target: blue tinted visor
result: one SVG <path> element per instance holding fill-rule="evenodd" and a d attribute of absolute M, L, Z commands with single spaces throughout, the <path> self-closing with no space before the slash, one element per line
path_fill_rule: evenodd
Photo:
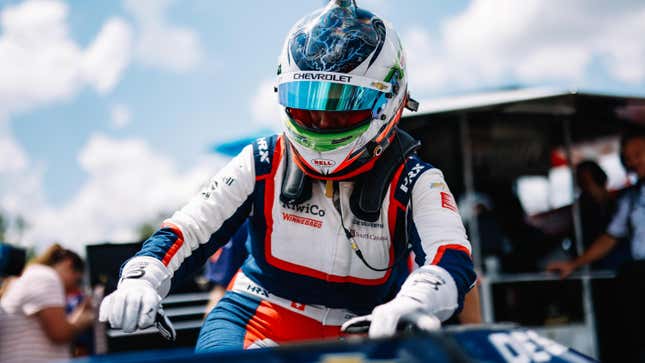
<path fill-rule="evenodd" d="M 279 100 L 280 104 L 286 107 L 306 110 L 329 111 L 347 111 L 372 110 L 378 101 L 385 93 L 376 89 L 349 84 L 338 83 L 323 81 L 294 81 L 278 84 L 278 90 Z"/>

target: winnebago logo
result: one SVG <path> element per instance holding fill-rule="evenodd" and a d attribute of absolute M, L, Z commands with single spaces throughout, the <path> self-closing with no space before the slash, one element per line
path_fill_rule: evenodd
<path fill-rule="evenodd" d="M 302 204 L 286 203 L 282 202 L 282 208 L 289 209 L 298 212 L 309 214 L 317 216 L 324 217 L 326 213 L 324 209 L 321 209 L 318 205 L 311 203 Z"/>
<path fill-rule="evenodd" d="M 298 216 L 296 215 L 283 212 L 282 214 L 283 220 L 287 221 L 288 222 L 300 224 L 308 226 L 319 229 L 322 228 L 323 221 L 318 220 L 316 219 Z"/>
<path fill-rule="evenodd" d="M 326 159 L 314 159 L 312 160 L 311 160 L 313 165 L 317 166 L 326 167 L 332 167 L 332 166 L 336 165 L 336 162 L 332 160 Z"/>
<path fill-rule="evenodd" d="M 336 74 L 318 73 L 293 73 L 293 80 L 318 80 L 338 82 L 347 83 L 351 82 L 352 76 Z"/>

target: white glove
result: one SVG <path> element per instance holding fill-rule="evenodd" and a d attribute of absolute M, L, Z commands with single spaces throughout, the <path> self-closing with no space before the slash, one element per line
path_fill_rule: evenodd
<path fill-rule="evenodd" d="M 109 321 L 112 328 L 121 329 L 127 333 L 133 332 L 138 329 L 144 329 L 153 325 L 158 310 L 160 306 L 161 298 L 148 282 L 144 280 L 134 279 L 125 279 L 120 282 L 118 289 L 106 297 L 101 303 L 99 317 L 100 321 Z"/>
<path fill-rule="evenodd" d="M 369 332 L 369 338 L 387 337 L 396 334 L 397 324 L 407 322 L 423 330 L 436 330 L 441 326 L 440 322 L 448 319 L 457 307 L 457 288 L 453 279 L 445 269 L 435 265 L 425 265 L 413 272 L 405 281 L 396 297 L 389 302 L 375 307 L 371 315 L 371 322 Z"/>
<path fill-rule="evenodd" d="M 163 296 L 167 295 L 170 285 L 170 274 L 164 265 L 158 260 L 151 257 L 134 257 L 127 262 L 122 271 L 122 276 L 117 289 L 103 300 L 100 307 L 99 320 L 104 322 L 108 320 L 112 328 L 120 329 L 128 333 L 140 329 L 144 329 L 153 325 Z"/>
<path fill-rule="evenodd" d="M 405 296 L 403 297 L 398 297 L 385 304 L 375 307 L 372 313 L 372 320 L 368 334 L 370 338 L 380 338 L 393 336 L 397 331 L 397 326 L 401 323 L 407 322 L 414 325 L 420 316 L 427 316 L 431 322 L 422 328 L 425 330 L 436 330 L 440 328 L 441 324 L 439 320 L 428 312 L 424 305 L 419 302 Z"/>

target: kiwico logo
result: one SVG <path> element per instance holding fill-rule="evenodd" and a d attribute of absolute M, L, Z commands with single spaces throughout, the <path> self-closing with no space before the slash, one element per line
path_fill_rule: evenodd
<path fill-rule="evenodd" d="M 282 202 L 282 208 L 289 209 L 294 211 L 308 214 L 321 217 L 324 217 L 326 213 L 324 209 L 321 209 L 318 205 L 311 203 L 302 204 L 286 203 Z"/>

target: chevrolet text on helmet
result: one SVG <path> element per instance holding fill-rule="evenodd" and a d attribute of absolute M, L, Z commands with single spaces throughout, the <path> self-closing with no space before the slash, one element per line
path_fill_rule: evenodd
<path fill-rule="evenodd" d="M 293 152 L 293 159 L 302 171 L 312 177 L 325 180 L 343 180 L 369 170 L 393 138 L 404 107 L 415 110 L 419 104 L 409 98 L 404 53 L 399 37 L 389 24 L 365 9 L 357 7 L 353 0 L 331 0 L 329 4 L 300 20 L 290 31 L 287 37 L 279 60 L 277 86 L 278 97 L 283 110 L 283 128 Z"/>

